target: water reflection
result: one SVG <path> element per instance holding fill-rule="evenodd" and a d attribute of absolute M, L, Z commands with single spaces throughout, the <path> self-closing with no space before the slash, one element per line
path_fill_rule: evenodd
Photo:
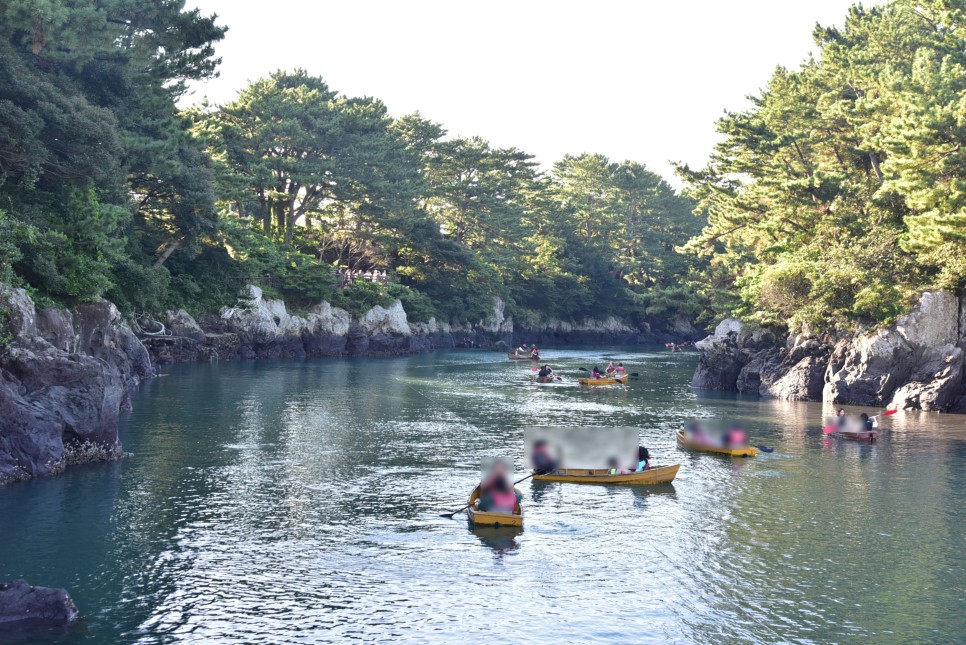
<path fill-rule="evenodd" d="M 0 490 L 0 579 L 17 577 L 70 587 L 87 618 L 87 628 L 66 636 L 67 642 L 212 642 L 477 641 L 557 643 L 565 639 L 614 642 L 957 642 L 966 631 L 966 573 L 961 555 L 966 519 L 966 417 L 904 413 L 889 417 L 875 446 L 839 441 L 821 434 L 822 405 L 705 396 L 688 387 L 694 355 L 608 349 L 547 354 L 558 373 L 572 380 L 582 367 L 614 357 L 642 376 L 619 390 L 570 387 L 534 388 L 528 370 L 486 352 L 454 352 L 392 360 L 257 362 L 178 368 L 144 387 L 124 430 L 125 446 L 137 456 L 120 464 L 77 469 L 66 476 Z M 672 487 L 616 487 L 524 482 L 525 529 L 465 529 L 465 515 L 449 521 L 438 514 L 464 505 L 484 458 L 510 455 L 524 471 L 523 428 L 535 424 L 637 427 L 654 463 L 683 465 Z M 683 421 L 693 417 L 738 419 L 754 443 L 776 448 L 753 459 L 732 459 L 680 450 L 673 435 Z"/>

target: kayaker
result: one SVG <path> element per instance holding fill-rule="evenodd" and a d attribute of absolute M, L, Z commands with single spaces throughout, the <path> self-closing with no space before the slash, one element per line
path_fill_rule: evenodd
<path fill-rule="evenodd" d="M 638 449 L 638 463 L 636 468 L 634 472 L 642 472 L 649 469 L 649 452 L 646 447 L 640 446 Z"/>
<path fill-rule="evenodd" d="M 555 374 L 550 367 L 546 364 L 539 369 L 538 376 L 542 378 L 551 377 Z"/>
<path fill-rule="evenodd" d="M 621 374 L 625 373 L 626 371 L 625 367 L 624 367 L 622 362 L 619 362 L 617 366 L 616 371 Z"/>
<path fill-rule="evenodd" d="M 610 375 L 614 374 L 617 370 L 617 369 L 612 361 L 610 361 L 606 369 L 606 374 Z"/>
<path fill-rule="evenodd" d="M 536 345 L 535 344 L 532 348 L 531 354 L 530 354 L 532 358 L 539 358 L 539 353 L 538 349 Z"/>
<path fill-rule="evenodd" d="M 595 366 L 592 371 L 591 374 L 592 378 L 599 379 L 603 377 L 604 375 L 599 368 L 600 367 Z"/>
<path fill-rule="evenodd" d="M 546 440 L 542 439 L 538 439 L 533 444 L 531 452 L 531 460 L 534 472 L 537 474 L 543 474 L 550 473 L 556 470 L 557 464 L 549 452 L 549 448 Z"/>

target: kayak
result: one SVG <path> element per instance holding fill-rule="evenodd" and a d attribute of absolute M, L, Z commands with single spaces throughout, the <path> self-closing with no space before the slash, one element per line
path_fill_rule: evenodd
<path fill-rule="evenodd" d="M 857 441 L 863 441 L 876 442 L 878 435 L 878 430 L 852 432 L 836 430 L 832 432 L 825 432 L 826 435 L 831 436 L 837 436 L 843 439 Z"/>
<path fill-rule="evenodd" d="M 475 505 L 480 496 L 480 486 L 478 485 L 472 492 L 469 499 L 469 503 L 474 504 L 467 509 L 467 513 L 471 522 L 476 526 L 523 526 L 523 510 L 520 504 L 517 504 L 514 514 L 499 513 L 491 512 L 484 512 L 477 509 Z"/>
<path fill-rule="evenodd" d="M 540 481 L 585 484 L 640 485 L 649 485 L 664 484 L 672 482 L 681 466 L 676 464 L 667 466 L 660 466 L 637 473 L 621 474 L 610 474 L 609 469 L 562 469 L 552 473 L 534 475 L 533 480 Z"/>
<path fill-rule="evenodd" d="M 582 385 L 589 385 L 594 386 L 607 385 L 626 384 L 629 376 L 626 372 L 623 376 L 610 376 L 599 378 L 579 378 L 578 383 Z"/>
<path fill-rule="evenodd" d="M 510 360 L 540 360 L 539 356 L 526 355 L 513 353 L 509 353 L 508 356 Z"/>
<path fill-rule="evenodd" d="M 676 433 L 676 437 L 679 444 L 683 447 L 697 451 L 725 455 L 735 457 L 753 457 L 757 455 L 757 449 L 752 446 L 748 446 L 737 448 L 726 448 L 696 443 L 688 440 L 684 435 L 684 431 L 679 429 Z"/>

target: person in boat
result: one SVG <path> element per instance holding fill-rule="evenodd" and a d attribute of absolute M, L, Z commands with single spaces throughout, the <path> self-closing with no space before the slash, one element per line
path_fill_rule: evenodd
<path fill-rule="evenodd" d="M 617 370 L 617 369 L 612 361 L 611 360 L 606 368 L 606 373 L 609 375 L 613 375 Z"/>
<path fill-rule="evenodd" d="M 538 372 L 538 377 L 542 378 L 553 377 L 555 372 L 550 368 L 548 364 L 544 364 Z"/>
<path fill-rule="evenodd" d="M 539 358 L 539 351 L 536 345 L 534 345 L 530 354 L 532 359 L 533 358 Z"/>
<path fill-rule="evenodd" d="M 723 447 L 728 448 L 738 448 L 743 447 L 748 443 L 747 435 L 741 427 L 736 425 L 732 425 L 724 434 L 723 441 Z"/>
<path fill-rule="evenodd" d="M 595 366 L 592 371 L 591 374 L 592 378 L 597 379 L 603 378 L 604 375 L 599 368 L 600 367 Z"/>
<path fill-rule="evenodd" d="M 609 470 L 609 474 L 613 475 L 624 474 L 629 474 L 634 471 L 621 467 L 617 458 L 612 457 L 608 459 L 607 466 Z"/>
<path fill-rule="evenodd" d="M 498 462 L 483 482 L 481 486 L 481 491 L 478 506 L 479 510 L 486 512 L 513 514 L 517 506 L 522 499 L 522 493 L 510 483 L 509 475 L 505 466 Z"/>
<path fill-rule="evenodd" d="M 624 367 L 622 362 L 619 362 L 617 366 L 616 370 L 618 374 L 623 374 L 626 372 L 626 368 Z"/>
<path fill-rule="evenodd" d="M 543 439 L 538 439 L 533 444 L 531 451 L 531 461 L 535 474 L 545 474 L 553 472 L 557 469 L 558 465 L 556 461 L 550 453 L 547 441 Z"/>
<path fill-rule="evenodd" d="M 837 412 L 836 423 L 839 430 L 844 429 L 847 423 L 848 419 L 846 413 L 844 409 L 839 409 Z"/>
<path fill-rule="evenodd" d="M 638 449 L 638 463 L 636 468 L 634 472 L 639 473 L 649 469 L 649 452 L 647 448 L 641 445 Z"/>
<path fill-rule="evenodd" d="M 515 353 L 519 355 L 523 355 L 529 353 L 530 351 L 528 345 L 524 343 L 520 347 L 516 348 Z"/>
<path fill-rule="evenodd" d="M 875 429 L 875 424 L 872 418 L 870 418 L 868 414 L 863 412 L 860 416 L 861 424 L 862 422 L 861 429 L 863 431 L 869 432 Z"/>

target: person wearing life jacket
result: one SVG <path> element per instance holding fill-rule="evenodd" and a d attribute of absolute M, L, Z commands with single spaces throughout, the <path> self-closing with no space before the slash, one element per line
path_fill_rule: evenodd
<path fill-rule="evenodd" d="M 610 375 L 614 374 L 617 370 L 617 369 L 612 361 L 611 360 L 605 370 L 608 375 Z"/>
<path fill-rule="evenodd" d="M 545 474 L 550 473 L 556 470 L 558 465 L 556 461 L 550 453 L 547 441 L 543 439 L 538 439 L 533 444 L 531 451 L 531 461 L 535 474 Z"/>
<path fill-rule="evenodd" d="M 617 373 L 622 374 L 626 372 L 626 368 L 624 367 L 622 362 L 619 362 L 616 369 Z"/>
<path fill-rule="evenodd" d="M 639 446 L 637 458 L 638 462 L 634 472 L 639 473 L 649 469 L 649 452 L 647 448 L 643 446 Z"/>
<path fill-rule="evenodd" d="M 550 368 L 548 364 L 544 364 L 540 369 L 537 375 L 542 378 L 552 377 L 554 374 L 553 370 Z"/>
<path fill-rule="evenodd" d="M 600 367 L 595 366 L 592 371 L 591 374 L 592 378 L 599 379 L 603 377 L 604 375 L 599 368 Z"/>
<path fill-rule="evenodd" d="M 536 345 L 532 345 L 532 350 L 530 354 L 531 358 L 539 358 L 539 353 L 538 349 Z"/>
<path fill-rule="evenodd" d="M 725 434 L 724 447 L 744 447 L 747 443 L 747 436 L 741 427 L 733 424 Z"/>
<path fill-rule="evenodd" d="M 512 514 L 522 499 L 522 494 L 510 484 L 505 472 L 497 472 L 483 485 L 478 507 L 481 511 L 486 512 Z"/>

